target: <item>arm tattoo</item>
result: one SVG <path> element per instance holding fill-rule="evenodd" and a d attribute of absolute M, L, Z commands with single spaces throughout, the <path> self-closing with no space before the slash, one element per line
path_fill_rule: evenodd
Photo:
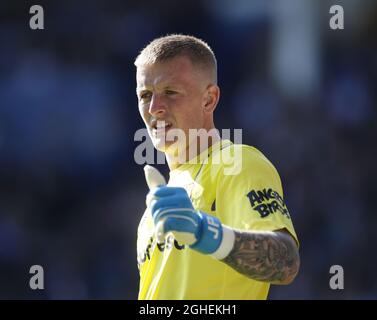
<path fill-rule="evenodd" d="M 287 284 L 292 282 L 298 271 L 300 262 L 297 245 L 291 236 L 286 231 L 264 232 L 255 232 L 235 230 L 235 241 L 233 249 L 227 257 L 222 261 L 237 271 L 244 275 L 255 280 L 273 283 L 274 284 Z"/>

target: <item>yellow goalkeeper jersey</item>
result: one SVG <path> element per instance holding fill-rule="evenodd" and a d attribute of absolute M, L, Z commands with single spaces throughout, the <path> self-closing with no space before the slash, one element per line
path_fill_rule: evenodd
<path fill-rule="evenodd" d="M 279 176 L 275 168 L 265 156 L 255 148 L 245 145 L 237 145 L 228 140 L 221 140 L 191 161 L 170 172 L 169 186 L 180 186 L 186 189 L 195 209 L 199 210 L 219 218 L 222 223 L 233 228 L 245 230 L 262 230 L 271 231 L 285 228 L 298 241 L 290 215 L 283 199 L 283 191 Z M 177 242 L 170 233 L 166 238 L 165 243 L 157 244 L 153 233 L 154 227 L 150 212 L 146 210 L 139 224 L 137 244 L 138 263 L 140 275 L 139 299 L 171 299 L 176 300 L 197 299 L 220 300 L 231 299 L 267 299 L 270 284 L 247 278 L 220 261 L 191 249 L 186 245 Z"/>

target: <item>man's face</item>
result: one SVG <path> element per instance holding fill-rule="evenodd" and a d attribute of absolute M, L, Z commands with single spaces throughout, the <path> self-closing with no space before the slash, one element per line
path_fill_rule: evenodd
<path fill-rule="evenodd" d="M 151 65 L 139 66 L 137 70 L 137 91 L 139 110 L 148 130 L 150 136 L 155 147 L 160 151 L 172 153 L 176 152 L 177 145 L 171 138 L 167 140 L 168 132 L 173 129 L 181 129 L 188 137 L 189 129 L 196 129 L 207 128 L 210 115 L 204 111 L 206 93 L 206 89 L 208 85 L 208 79 L 199 68 L 195 68 L 187 57 L 176 57 L 170 60 L 162 62 L 158 62 Z M 186 140 L 184 147 L 187 147 L 188 140 Z M 170 133 L 177 132 L 175 130 Z"/>

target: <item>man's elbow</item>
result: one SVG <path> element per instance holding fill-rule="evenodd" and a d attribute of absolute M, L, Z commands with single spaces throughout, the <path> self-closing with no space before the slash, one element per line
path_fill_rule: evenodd
<path fill-rule="evenodd" d="M 299 271 L 300 267 L 300 257 L 297 249 L 296 251 L 293 258 L 286 267 L 286 270 L 285 275 L 278 283 L 274 283 L 277 284 L 284 285 L 288 285 L 292 283 L 296 277 Z"/>

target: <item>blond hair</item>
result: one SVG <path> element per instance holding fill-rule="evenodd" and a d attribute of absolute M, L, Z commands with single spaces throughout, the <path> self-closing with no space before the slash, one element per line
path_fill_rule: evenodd
<path fill-rule="evenodd" d="M 207 69 L 211 74 L 215 83 L 217 83 L 217 63 L 216 58 L 212 50 L 208 44 L 202 40 L 193 36 L 177 34 L 173 34 L 155 39 L 146 46 L 139 54 L 135 60 L 134 65 L 138 67 L 145 65 L 153 64 L 157 62 L 164 62 L 179 56 L 188 57 L 192 64 L 201 68 Z"/>

